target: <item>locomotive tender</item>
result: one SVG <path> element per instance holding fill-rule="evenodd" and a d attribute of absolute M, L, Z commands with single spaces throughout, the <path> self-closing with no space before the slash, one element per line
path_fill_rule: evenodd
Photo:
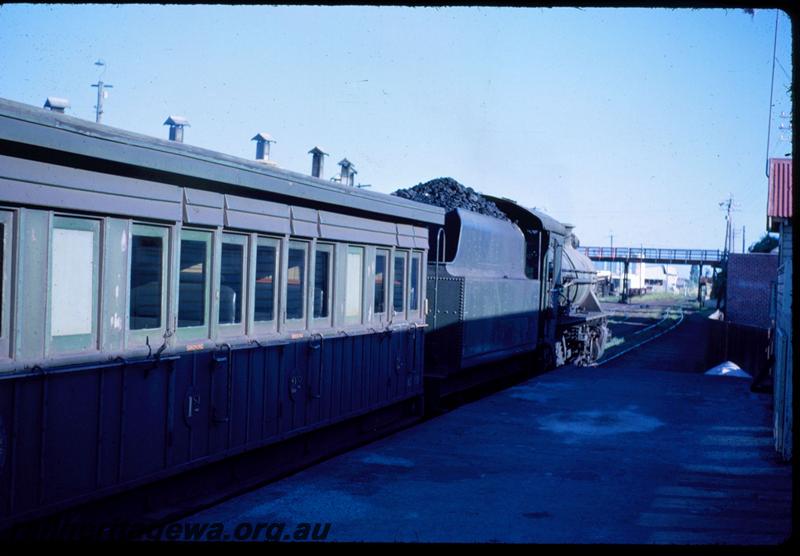
<path fill-rule="evenodd" d="M 481 364 L 535 352 L 546 366 L 597 359 L 606 337 L 605 318 L 591 292 L 591 263 L 569 247 L 570 230 L 545 215 L 492 197 L 511 222 L 459 210 L 451 211 L 335 183 L 172 141 L 154 139 L 0 98 L 0 529 L 144 485 L 160 484 L 211 464 L 293 442 L 296 450 L 279 463 L 284 471 L 416 420 L 422 417 L 424 396 L 438 396 L 492 378 Z"/>
<path fill-rule="evenodd" d="M 519 355 L 536 353 L 541 370 L 571 362 L 581 365 L 591 364 L 601 356 L 608 336 L 607 316 L 601 309 L 592 289 L 596 273 L 590 260 L 573 248 L 572 227 L 563 225 L 541 212 L 521 207 L 511 200 L 486 196 L 512 220 L 506 221 L 459 209 L 448 211 L 443 229 L 431 231 L 430 253 L 434 254 L 428 268 L 428 298 L 433 309 L 428 316 L 425 377 L 430 385 L 426 394 L 440 396 L 495 378 L 502 369 L 492 368 L 483 373 L 478 366 Z"/>

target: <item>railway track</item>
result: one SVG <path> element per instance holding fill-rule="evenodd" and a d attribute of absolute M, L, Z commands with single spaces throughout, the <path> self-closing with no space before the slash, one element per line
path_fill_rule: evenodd
<path fill-rule="evenodd" d="M 597 361 L 593 366 L 600 366 L 648 343 L 666 334 L 674 329 L 683 322 L 685 314 L 682 307 L 675 308 L 667 308 L 664 312 L 664 317 L 652 324 L 648 325 L 644 328 L 634 330 L 629 336 L 625 338 L 620 350 L 613 350 L 613 348 Z"/>
<path fill-rule="evenodd" d="M 599 366 L 618 358 L 645 344 L 657 339 L 678 327 L 693 310 L 688 304 L 668 305 L 649 305 L 629 306 L 614 304 L 606 308 L 611 315 L 609 322 L 611 333 L 605 353 L 593 366 Z"/>

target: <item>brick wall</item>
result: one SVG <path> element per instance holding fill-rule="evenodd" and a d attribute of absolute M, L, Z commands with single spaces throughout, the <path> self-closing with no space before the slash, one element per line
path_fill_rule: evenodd
<path fill-rule="evenodd" d="M 771 284 L 777 280 L 778 254 L 747 253 L 749 254 L 730 254 L 727 271 L 726 320 L 735 323 L 766 328 L 770 327 L 770 310 Z"/>

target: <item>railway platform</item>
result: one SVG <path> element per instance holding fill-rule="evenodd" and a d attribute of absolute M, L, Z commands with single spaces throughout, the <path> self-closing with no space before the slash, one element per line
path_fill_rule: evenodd
<path fill-rule="evenodd" d="M 792 531 L 791 466 L 779 462 L 773 448 L 769 395 L 750 392 L 750 380 L 687 372 L 692 348 L 678 335 L 667 335 L 599 367 L 558 369 L 327 461 L 292 476 L 206 510 L 177 523 L 183 527 L 201 523 L 221 523 L 228 541 L 241 524 L 285 524 L 288 532 L 298 523 L 330 524 L 326 541 L 420 542 L 591 543 L 772 545 L 789 541 Z"/>

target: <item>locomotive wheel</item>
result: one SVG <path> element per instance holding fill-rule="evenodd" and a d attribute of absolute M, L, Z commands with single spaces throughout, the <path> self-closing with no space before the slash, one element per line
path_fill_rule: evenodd
<path fill-rule="evenodd" d="M 599 357 L 599 353 L 600 349 L 599 340 L 595 335 L 590 342 L 590 359 L 592 362 L 596 361 Z"/>
<path fill-rule="evenodd" d="M 603 344 L 599 335 L 594 335 L 591 341 L 591 358 L 592 362 L 598 361 L 603 354 L 604 354 L 605 348 Z"/>

